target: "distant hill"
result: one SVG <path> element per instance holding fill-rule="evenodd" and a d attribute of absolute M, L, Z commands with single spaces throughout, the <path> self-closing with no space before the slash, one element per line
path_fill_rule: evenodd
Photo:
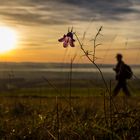
<path fill-rule="evenodd" d="M 42 63 L 26 62 L 0 62 L 0 69 L 8 69 L 17 68 L 15 69 L 22 68 L 20 69 L 25 68 L 69 68 L 70 66 L 70 64 L 68 63 Z M 73 66 L 73 68 L 90 68 L 95 67 L 93 64 L 85 63 L 84 64 L 78 63 L 74 63 Z M 114 64 L 115 65 L 111 64 L 99 64 L 97 65 L 101 68 L 108 68 L 113 67 L 116 65 Z M 140 65 L 130 65 L 133 67 L 140 67 Z"/>

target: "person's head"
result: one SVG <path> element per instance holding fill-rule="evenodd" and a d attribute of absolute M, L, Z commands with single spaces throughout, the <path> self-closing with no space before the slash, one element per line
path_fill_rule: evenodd
<path fill-rule="evenodd" d="M 116 56 L 116 58 L 118 62 L 121 61 L 122 61 L 123 56 L 121 55 L 123 54 L 118 53 Z"/>

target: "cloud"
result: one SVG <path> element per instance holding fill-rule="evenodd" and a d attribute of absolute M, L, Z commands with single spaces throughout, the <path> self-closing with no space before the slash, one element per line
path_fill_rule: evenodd
<path fill-rule="evenodd" d="M 2 2 L 1 1 L 0 10 L 0 15 L 5 18 L 9 20 L 13 20 L 19 22 L 20 24 L 33 25 L 38 25 L 42 24 L 47 25 L 65 24 L 69 23 L 73 21 L 88 21 L 92 19 L 99 21 L 114 20 L 120 21 L 118 20 L 125 20 L 125 16 L 130 14 L 134 14 L 139 15 L 140 11 L 136 7 L 135 9 L 135 5 L 140 5 L 140 2 L 137 0 L 85 0 L 79 0 L 81 1 L 73 0 L 52 0 L 54 1 L 49 0 L 43 1 L 45 0 L 16 0 L 12 1 L 6 0 Z"/>

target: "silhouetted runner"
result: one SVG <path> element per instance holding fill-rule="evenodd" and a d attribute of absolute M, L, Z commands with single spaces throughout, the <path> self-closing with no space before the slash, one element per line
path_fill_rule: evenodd
<path fill-rule="evenodd" d="M 118 63 L 117 64 L 115 68 L 113 69 L 116 73 L 116 79 L 118 82 L 115 88 L 114 89 L 113 93 L 113 97 L 117 96 L 120 90 L 122 89 L 126 96 L 130 96 L 130 93 L 127 86 L 127 79 L 129 79 L 131 78 L 132 73 L 129 73 L 133 71 L 131 71 L 131 70 L 129 66 L 125 64 L 122 60 L 123 57 L 122 54 L 117 54 L 116 57 Z M 130 77 L 130 78 L 127 76 L 130 74 L 131 74 Z M 129 69 L 128 69 L 127 67 L 129 67 Z M 130 69 L 130 72 L 129 71 L 129 70 Z"/>

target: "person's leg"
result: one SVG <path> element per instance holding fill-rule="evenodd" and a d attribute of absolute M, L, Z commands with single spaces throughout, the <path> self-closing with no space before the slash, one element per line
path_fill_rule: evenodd
<path fill-rule="evenodd" d="M 117 96 L 121 88 L 121 84 L 118 80 L 118 82 L 116 86 L 113 91 L 113 97 Z"/>
<path fill-rule="evenodd" d="M 123 92 L 124 92 L 126 96 L 131 96 L 131 95 L 128 89 L 126 81 L 123 82 L 123 88 L 122 86 Z"/>

